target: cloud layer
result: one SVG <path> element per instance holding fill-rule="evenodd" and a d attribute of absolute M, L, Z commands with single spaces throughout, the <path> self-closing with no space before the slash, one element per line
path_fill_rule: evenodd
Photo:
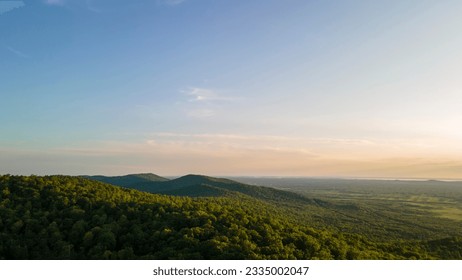
<path fill-rule="evenodd" d="M 181 91 L 184 93 L 188 96 L 192 97 L 191 102 L 204 102 L 223 101 L 231 101 L 235 100 L 234 98 L 222 95 L 219 91 L 211 89 L 201 88 L 195 87 L 191 87 L 191 88 Z"/>
<path fill-rule="evenodd" d="M 199 119 L 204 119 L 212 117 L 217 116 L 217 112 L 223 112 L 225 107 L 238 100 L 237 98 L 225 95 L 222 91 L 213 89 L 205 88 L 194 87 L 190 87 L 179 91 L 187 98 L 187 102 L 183 104 L 185 112 L 188 117 Z"/>
<path fill-rule="evenodd" d="M 167 5 L 174 6 L 181 4 L 187 0 L 162 0 L 163 3 Z"/>
<path fill-rule="evenodd" d="M 462 179 L 460 173 L 462 167 L 461 154 L 450 156 L 432 153 L 430 148 L 426 146 L 419 149 L 405 139 L 389 141 L 380 140 L 285 137 L 276 135 L 227 134 L 206 133 L 197 134 L 164 132 L 154 133 L 141 142 L 106 141 L 89 143 L 82 145 L 36 150 L 12 149 L 1 149 L 0 168 L 3 172 L 12 173 L 20 167 L 23 173 L 48 174 L 47 170 L 52 170 L 56 173 L 73 174 L 106 174 L 110 175 L 125 174 L 129 172 L 153 172 L 162 175 L 179 175 L 194 173 L 216 175 L 317 176 L 357 177 Z"/>
<path fill-rule="evenodd" d="M 20 8 L 25 6 L 25 3 L 22 1 L 0 1 L 0 15 L 4 14 L 18 8 Z"/>
<path fill-rule="evenodd" d="M 6 49 L 15 55 L 22 58 L 27 58 L 30 57 L 26 54 L 10 46 L 6 45 L 4 45 L 5 49 Z"/>
<path fill-rule="evenodd" d="M 45 0 L 44 3 L 48 5 L 56 5 L 61 6 L 65 4 L 66 4 L 66 0 Z"/>

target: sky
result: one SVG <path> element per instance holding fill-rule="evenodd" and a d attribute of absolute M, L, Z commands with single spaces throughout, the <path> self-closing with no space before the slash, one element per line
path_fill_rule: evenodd
<path fill-rule="evenodd" d="M 462 1 L 392 0 L 387 1 L 279 0 L 66 0 L 0 1 L 0 174 L 22 174 L 117 175 L 146 172 L 167 176 L 195 173 L 216 176 L 301 176 L 462 179 Z"/>

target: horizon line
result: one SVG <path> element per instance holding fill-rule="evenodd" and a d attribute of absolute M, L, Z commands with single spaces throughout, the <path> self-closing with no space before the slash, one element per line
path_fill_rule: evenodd
<path fill-rule="evenodd" d="M 233 178 L 278 179 L 323 179 L 328 180 L 328 179 L 351 180 L 365 180 L 388 181 L 411 181 L 422 182 L 429 181 L 452 182 L 462 182 L 462 178 L 432 178 L 410 177 L 383 177 L 351 176 L 327 176 L 305 175 L 215 175 L 192 173 L 188 173 L 180 175 L 160 175 L 156 173 L 150 172 L 141 172 L 137 173 L 133 173 L 115 175 L 93 174 L 92 175 L 86 174 L 73 175 L 69 174 L 46 174 L 42 175 L 32 174 L 27 175 L 23 174 L 12 174 L 10 173 L 0 174 L 2 176 L 8 175 L 15 176 L 67 176 L 75 177 L 94 176 L 117 177 L 133 175 L 146 174 L 150 174 L 169 179 L 173 179 L 191 175 L 212 177 L 219 178 Z"/>

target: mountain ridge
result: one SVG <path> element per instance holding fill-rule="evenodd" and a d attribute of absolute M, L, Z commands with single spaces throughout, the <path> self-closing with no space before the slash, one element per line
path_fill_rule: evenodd
<path fill-rule="evenodd" d="M 81 177 L 98 181 L 118 186 L 123 187 L 129 187 L 130 185 L 137 184 L 145 182 L 164 181 L 168 181 L 169 179 L 160 176 L 152 173 L 135 173 L 137 174 L 132 174 L 117 176 L 91 175 L 93 176 L 85 175 L 81 176 Z"/>
<path fill-rule="evenodd" d="M 114 185 L 146 192 L 171 195 L 195 197 L 209 197 L 231 195 L 236 193 L 245 195 L 264 200 L 293 202 L 304 203 L 315 203 L 313 200 L 296 193 L 269 187 L 246 184 L 224 178 L 218 178 L 204 175 L 190 174 L 169 180 L 165 178 L 154 175 L 167 180 L 140 180 L 126 184 L 128 176 L 131 178 L 139 174 L 131 174 L 131 175 L 107 177 L 102 178 L 99 176 L 87 176 L 86 178 L 108 183 Z"/>

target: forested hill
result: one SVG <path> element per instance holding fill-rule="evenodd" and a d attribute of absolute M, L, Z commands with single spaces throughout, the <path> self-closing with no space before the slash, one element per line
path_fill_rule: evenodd
<path fill-rule="evenodd" d="M 332 230 L 316 228 L 298 219 L 292 212 L 249 196 L 196 198 L 150 194 L 131 189 L 126 189 L 79 177 L 58 176 L 30 177 L 5 175 L 0 177 L 0 259 L 392 259 L 421 258 L 428 259 L 441 257 L 427 250 L 425 244 L 405 243 L 379 243 L 368 241 L 365 237 L 353 234 L 343 234 Z M 431 243 L 433 252 L 443 248 L 439 242 Z M 448 240 L 443 243 L 460 246 L 460 240 Z"/>
<path fill-rule="evenodd" d="M 131 175 L 115 177 L 108 177 L 92 176 L 88 178 L 124 187 L 152 193 L 196 197 L 204 197 L 229 196 L 237 193 L 247 195 L 256 198 L 266 200 L 290 203 L 313 203 L 313 200 L 299 194 L 267 187 L 250 185 L 241 183 L 227 179 L 210 177 L 201 175 L 194 175 L 190 174 L 182 177 L 171 180 L 160 180 L 156 178 L 153 180 L 141 180 L 128 184 L 126 183 L 135 175 Z"/>
<path fill-rule="evenodd" d="M 148 182 L 157 182 L 168 181 L 168 179 L 151 173 L 141 173 L 139 174 L 131 174 L 123 176 L 103 176 L 99 175 L 95 176 L 82 176 L 82 177 L 95 180 L 114 185 L 118 186 L 127 187 Z"/>

